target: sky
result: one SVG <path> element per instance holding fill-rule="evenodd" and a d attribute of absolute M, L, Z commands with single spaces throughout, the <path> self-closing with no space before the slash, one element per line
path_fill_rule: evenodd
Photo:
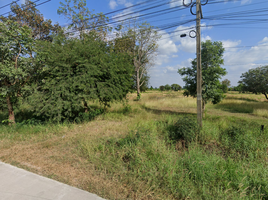
<path fill-rule="evenodd" d="M 150 81 L 149 86 L 158 87 L 161 85 L 171 84 L 175 83 L 184 86 L 184 83 L 181 76 L 177 72 L 179 68 L 191 66 L 191 62 L 196 56 L 196 38 L 189 37 L 189 32 L 195 29 L 195 21 L 196 16 L 191 14 L 189 7 L 185 7 L 182 0 L 151 0 L 149 3 L 148 0 L 87 0 L 87 7 L 95 13 L 103 13 L 108 15 L 111 22 L 121 19 L 125 19 L 132 16 L 136 16 L 139 22 L 148 22 L 155 27 L 161 37 L 158 43 L 158 50 L 153 65 L 149 70 Z M 207 4 L 202 6 L 203 19 L 201 21 L 202 28 L 201 33 L 202 40 L 221 41 L 225 49 L 224 56 L 224 65 L 221 66 L 226 69 L 227 73 L 221 80 L 229 79 L 232 86 L 236 86 L 242 74 L 250 69 L 268 64 L 268 0 L 208 0 Z M 37 7 L 46 19 L 51 19 L 54 23 L 58 22 L 61 26 L 70 23 L 64 16 L 57 15 L 57 10 L 60 5 L 60 1 L 64 2 L 66 0 L 52 0 Z M 0 15 L 10 11 L 9 6 L 2 8 L 2 7 L 12 2 L 9 0 L 0 0 L 0 11 Z M 184 3 L 189 4 L 192 0 L 185 0 Z M 188 34 L 181 39 L 180 34 Z M 19 4 L 24 3 L 24 0 L 18 0 Z M 47 0 L 40 0 L 36 4 L 44 2 Z M 170 25 L 169 30 L 163 27 Z M 195 12 L 195 6 L 191 11 Z M 204 4 L 206 0 L 201 0 Z M 111 12 L 115 13 L 106 14 Z M 128 16 L 122 16 L 128 14 Z"/>

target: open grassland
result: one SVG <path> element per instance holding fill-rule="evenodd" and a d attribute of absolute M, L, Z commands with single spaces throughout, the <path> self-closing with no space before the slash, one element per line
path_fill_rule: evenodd
<path fill-rule="evenodd" d="M 5 125 L 0 125 L 0 160 L 26 169 L 97 194 L 107 199 L 233 199 L 268 199 L 268 103 L 263 95 L 229 93 L 223 101 L 217 105 L 209 104 L 204 114 L 203 130 L 196 129 L 196 99 L 184 97 L 181 92 L 166 92 L 150 91 L 142 94 L 141 101 L 135 101 L 135 94 L 129 94 L 127 104 L 114 104 L 103 114 L 96 117 L 93 121 L 74 124 L 69 123 L 57 124 L 39 124 L 33 120 L 10 127 Z M 27 112 L 27 105 L 18 110 L 21 116 Z M 99 106 L 95 101 L 92 106 Z M 264 130 L 260 131 L 263 124 Z"/>

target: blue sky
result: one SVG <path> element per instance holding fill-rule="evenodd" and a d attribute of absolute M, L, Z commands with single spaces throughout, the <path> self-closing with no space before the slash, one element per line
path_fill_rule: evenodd
<path fill-rule="evenodd" d="M 228 74 L 223 79 L 227 78 L 231 81 L 231 85 L 235 86 L 239 80 L 242 73 L 259 66 L 268 64 L 268 0 L 209 0 L 207 5 L 202 6 L 204 18 L 200 23 L 204 26 L 202 29 L 202 40 L 222 41 L 225 48 L 224 59 L 224 64 L 222 67 L 226 68 Z M 153 67 L 149 69 L 150 81 L 150 85 L 157 88 L 161 85 L 177 83 L 183 86 L 184 84 L 181 77 L 177 72 L 180 67 L 189 67 L 191 60 L 195 58 L 195 39 L 188 37 L 181 38 L 180 34 L 185 33 L 188 35 L 189 31 L 173 32 L 195 26 L 195 22 L 187 23 L 183 25 L 178 24 L 188 20 L 194 20 L 195 16 L 190 14 L 189 8 L 170 13 L 171 10 L 166 14 L 162 14 L 161 10 L 170 8 L 170 9 L 182 8 L 182 0 L 156 0 L 151 2 L 157 4 L 167 3 L 163 6 L 141 12 L 142 9 L 150 7 L 150 4 L 145 4 L 108 15 L 111 21 L 117 16 L 131 12 L 134 12 L 140 21 L 148 21 L 152 26 L 160 27 L 159 34 L 164 34 L 158 42 L 159 47 L 157 56 L 155 59 Z M 88 8 L 96 13 L 103 12 L 104 14 L 134 5 L 141 2 L 140 0 L 87 0 L 87 4 Z M 51 0 L 51 1 L 37 7 L 46 18 L 63 25 L 69 22 L 62 16 L 57 15 L 57 10 L 60 5 L 59 2 L 64 0 Z M 178 23 L 175 27 L 165 30 L 161 29 L 165 24 Z M 151 18 L 149 14 L 143 18 L 142 15 L 156 10 L 158 14 Z M 10 0 L 0 0 L 0 7 L 12 2 Z M 0 15 L 9 11 L 9 7 L 0 9 Z M 229 15 L 235 15 L 231 18 L 221 19 L 218 17 L 232 17 Z M 46 1 L 40 0 L 37 4 Z M 185 0 L 186 4 L 191 0 Z"/>

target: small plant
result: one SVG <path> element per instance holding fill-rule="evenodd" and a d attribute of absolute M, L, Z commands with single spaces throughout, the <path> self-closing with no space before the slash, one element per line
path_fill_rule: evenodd
<path fill-rule="evenodd" d="M 8 119 L 5 120 L 2 120 L 2 124 L 7 125 L 13 122 Z"/>
<path fill-rule="evenodd" d="M 170 126 L 170 131 L 169 136 L 172 141 L 177 141 L 181 139 L 185 140 L 186 144 L 191 142 L 194 141 L 199 131 L 198 125 L 196 121 L 196 119 L 188 117 L 182 117 L 184 118 L 180 118 L 171 128 Z"/>
<path fill-rule="evenodd" d="M 137 100 L 138 102 L 141 98 L 141 94 L 140 92 L 137 96 Z"/>
<path fill-rule="evenodd" d="M 131 112 L 132 111 L 132 107 L 128 104 L 124 106 L 123 110 L 123 114 L 127 114 Z"/>
<path fill-rule="evenodd" d="M 94 119 L 99 115 L 102 115 L 100 114 L 104 113 L 104 109 L 95 109 L 97 110 L 92 110 L 88 112 L 84 113 L 79 113 L 79 115 L 80 116 L 76 117 L 75 121 L 79 123 L 79 122 L 90 121 Z"/>

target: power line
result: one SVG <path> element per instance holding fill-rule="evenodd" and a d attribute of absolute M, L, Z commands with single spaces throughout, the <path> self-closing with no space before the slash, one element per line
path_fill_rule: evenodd
<path fill-rule="evenodd" d="M 19 1 L 20 0 L 15 0 L 17 1 L 14 1 L 1 7 L 0 8 L 1 9 L 10 5 Z"/>
<path fill-rule="evenodd" d="M 1 16 L 11 13 L 13 11 L 10 11 L 5 13 L 1 15 L 0 16 Z M 33 2 L 30 3 L 33 4 L 37 2 L 41 0 L 37 0 Z M 29 5 L 24 4 L 26 5 L 24 5 L 19 8 L 23 8 Z M 37 6 L 36 4 L 35 8 Z M 11 15 L 12 16 L 15 14 Z M 48 0 L 50 1 L 52 0 Z"/>

